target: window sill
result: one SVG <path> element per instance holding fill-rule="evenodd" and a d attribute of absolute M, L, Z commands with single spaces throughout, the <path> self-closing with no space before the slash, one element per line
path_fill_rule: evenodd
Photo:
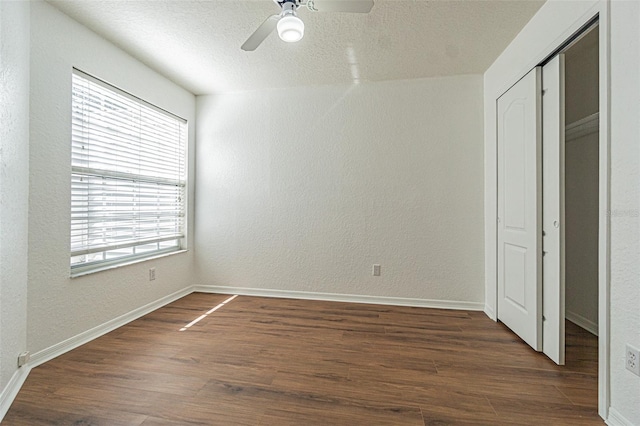
<path fill-rule="evenodd" d="M 174 251 L 154 255 L 147 257 L 133 259 L 111 264 L 103 265 L 97 265 L 89 269 L 84 269 L 76 271 L 72 270 L 70 274 L 70 278 L 76 278 L 88 275 L 95 273 L 114 269 L 135 264 L 158 259 L 174 255 L 188 252 L 188 249 L 182 249 Z"/>

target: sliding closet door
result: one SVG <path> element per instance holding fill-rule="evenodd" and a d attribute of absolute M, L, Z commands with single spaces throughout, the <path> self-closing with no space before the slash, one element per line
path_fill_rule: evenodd
<path fill-rule="evenodd" d="M 536 67 L 498 99 L 497 107 L 498 159 L 498 318 L 537 351 L 542 350 L 542 257 L 541 199 L 542 195 L 541 180 L 541 69 Z"/>
<path fill-rule="evenodd" d="M 560 54 L 547 63 L 542 69 L 543 98 L 543 250 L 543 352 L 557 364 L 563 365 L 565 361 L 565 240 L 564 236 L 565 224 L 565 122 L 564 55 Z"/>

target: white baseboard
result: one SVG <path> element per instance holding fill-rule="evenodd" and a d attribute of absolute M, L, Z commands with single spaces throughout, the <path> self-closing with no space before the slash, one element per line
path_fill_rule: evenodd
<path fill-rule="evenodd" d="M 614 408 L 609 406 L 609 411 L 607 421 L 606 419 L 606 424 L 610 426 L 635 426 L 632 422 L 627 419 Z"/>
<path fill-rule="evenodd" d="M 32 354 L 28 366 L 33 368 L 99 337 L 145 315 L 193 292 L 193 287 L 187 287 L 183 289 L 148 304 L 135 309 L 127 313 L 106 322 L 102 324 L 56 344 L 52 346 Z"/>
<path fill-rule="evenodd" d="M 4 417 L 14 400 L 22 386 L 27 378 L 31 368 L 26 365 L 17 369 L 9 381 L 0 394 L 0 422 Z"/>
<path fill-rule="evenodd" d="M 484 307 L 484 313 L 491 319 L 495 321 L 497 321 L 497 316 L 496 318 L 495 312 L 491 307 L 485 304 Z"/>
<path fill-rule="evenodd" d="M 269 289 L 245 288 L 222 286 L 196 285 L 192 288 L 194 292 L 229 294 L 236 294 L 248 296 L 260 296 L 267 297 L 301 299 L 359 303 L 403 306 L 461 310 L 483 311 L 484 307 L 483 303 L 460 301 L 432 300 L 428 299 L 406 298 L 362 295 L 343 294 L 316 292 L 279 290 Z"/>
<path fill-rule="evenodd" d="M 598 324 L 576 313 L 567 310 L 565 316 L 567 320 L 568 320 L 582 328 L 588 331 L 598 337 Z"/>

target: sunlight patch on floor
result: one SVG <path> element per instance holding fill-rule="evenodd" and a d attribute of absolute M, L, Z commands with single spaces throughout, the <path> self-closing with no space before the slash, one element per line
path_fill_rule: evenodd
<path fill-rule="evenodd" d="M 239 296 L 237 295 L 233 295 L 205 313 L 189 323 L 180 329 L 179 331 L 185 331 L 209 315 L 222 307 L 237 297 Z"/>

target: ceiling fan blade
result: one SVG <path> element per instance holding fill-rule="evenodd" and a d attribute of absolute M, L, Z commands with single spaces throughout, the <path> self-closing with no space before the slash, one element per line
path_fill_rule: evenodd
<path fill-rule="evenodd" d="M 276 27 L 277 23 L 280 19 L 280 15 L 272 15 L 265 20 L 256 30 L 245 42 L 241 47 L 242 50 L 249 51 L 254 51 L 267 37 Z"/>
<path fill-rule="evenodd" d="M 369 13 L 374 5 L 374 0 L 308 0 L 305 3 L 310 10 L 321 12 L 336 12 L 359 13 Z"/>

